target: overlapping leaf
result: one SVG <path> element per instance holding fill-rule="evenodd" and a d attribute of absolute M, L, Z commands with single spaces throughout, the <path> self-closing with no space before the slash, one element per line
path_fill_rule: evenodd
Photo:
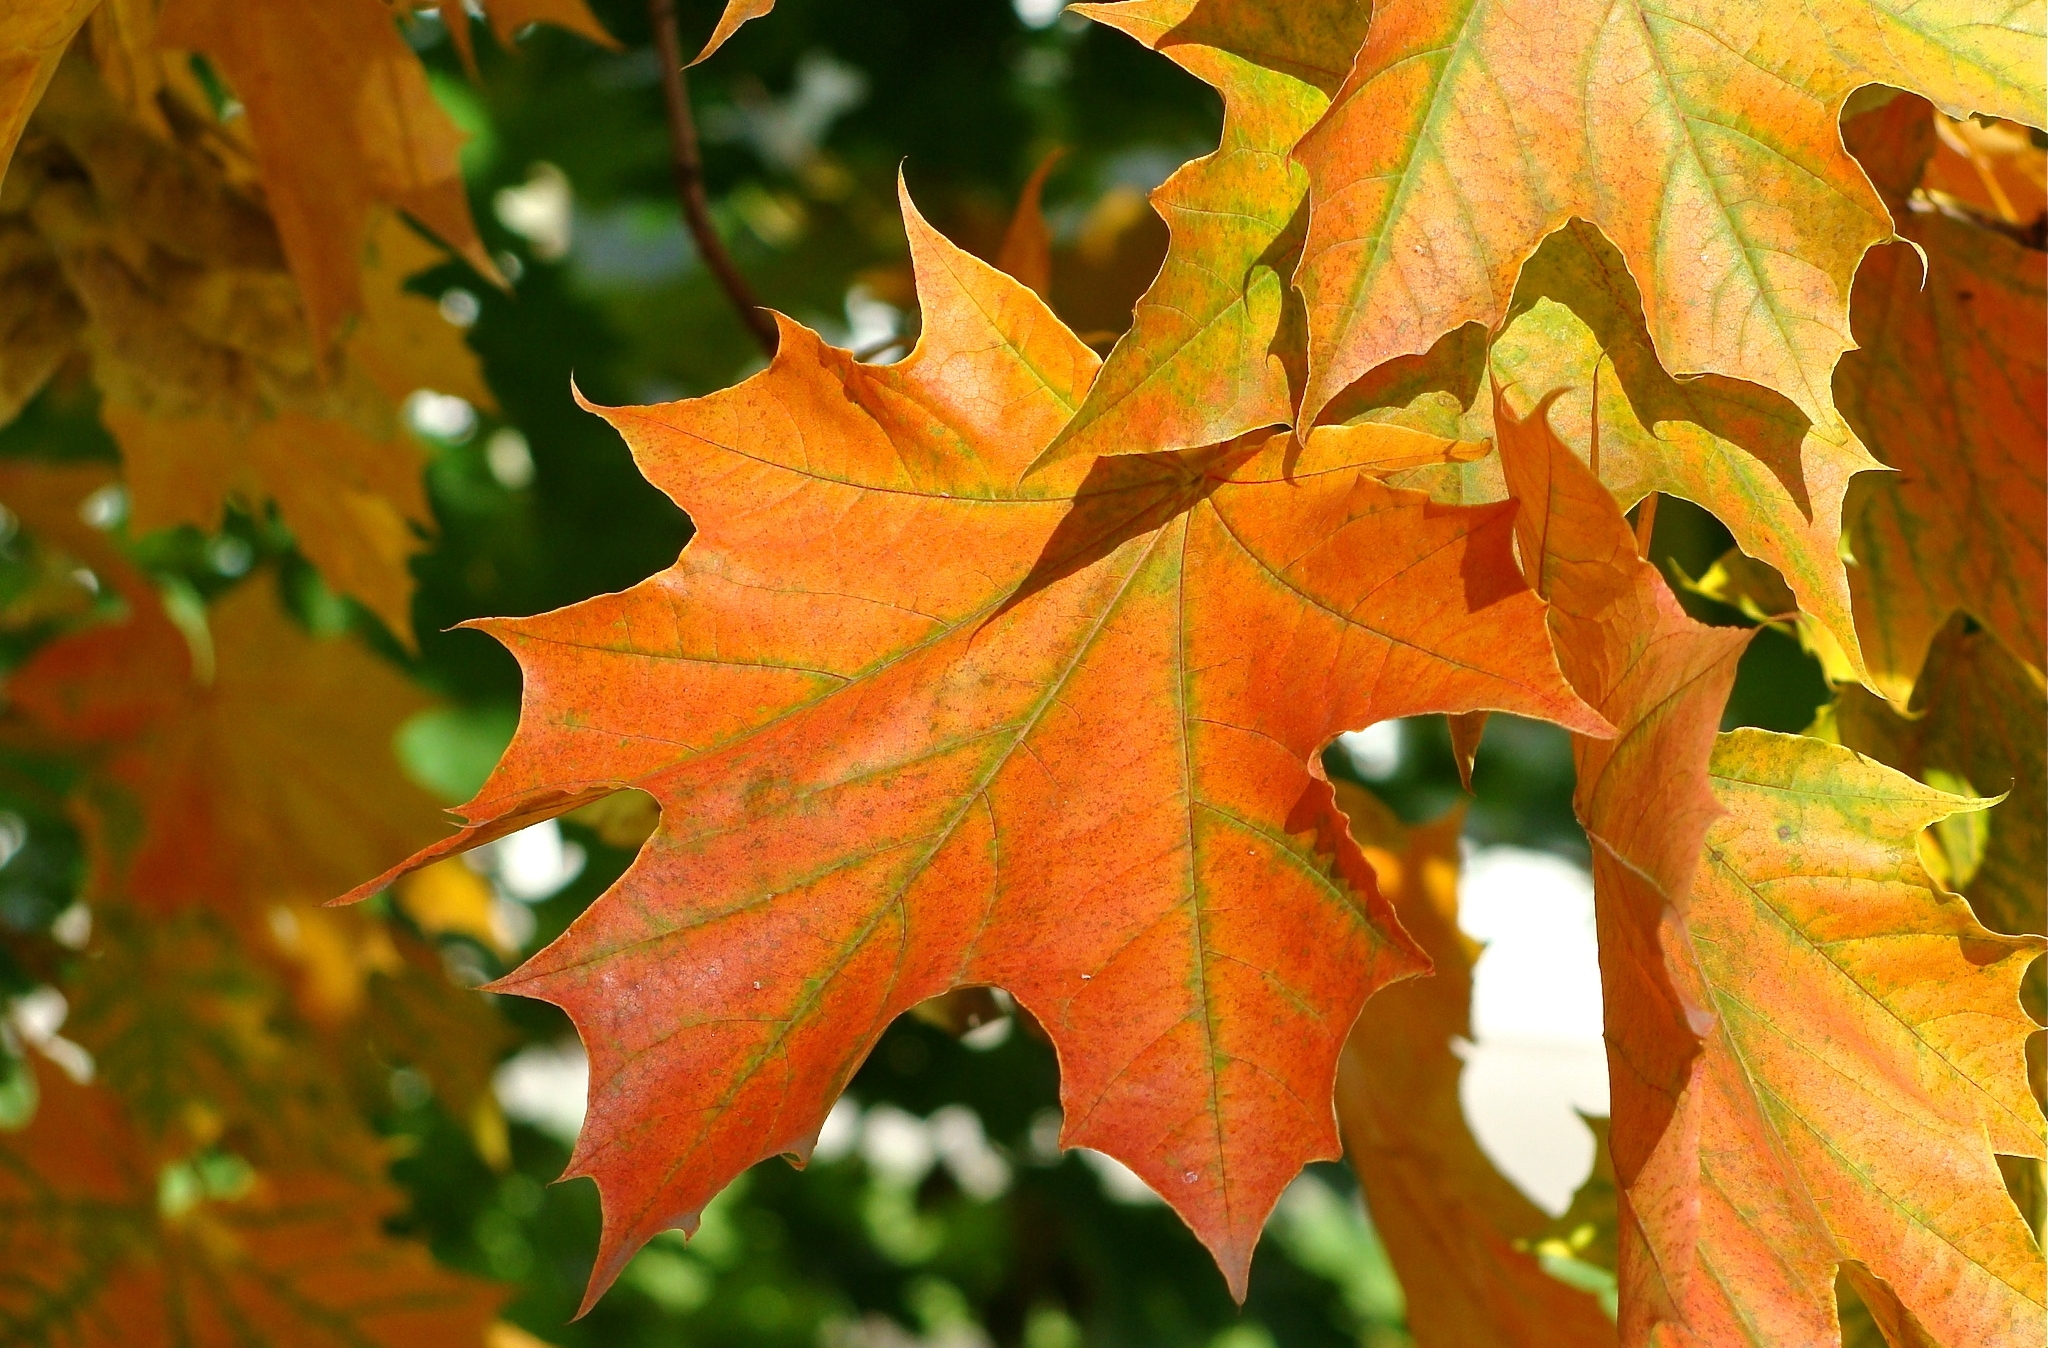
<path fill-rule="evenodd" d="M 1915 687 L 1913 703 L 1905 714 L 1858 688 L 1843 688 L 1832 710 L 1833 731 L 1844 745 L 1921 780 L 1977 795 L 2003 794 L 2004 800 L 1979 814 L 1962 816 L 1942 838 L 1951 883 L 1969 899 L 1981 922 L 2006 933 L 2048 932 L 2043 879 L 2048 873 L 2048 706 L 2039 674 L 2018 661 L 1988 631 L 1967 631 L 1958 617 L 1936 638 Z"/>
<path fill-rule="evenodd" d="M 10 1343 L 60 1343 L 85 1347 L 172 1342 L 200 1348 L 400 1348 L 481 1343 L 501 1295 L 487 1285 L 438 1269 L 424 1248 L 386 1235 L 381 1224 L 394 1207 L 395 1192 L 305 1168 L 249 1169 L 220 1154 L 175 1158 L 159 1154 L 128 1122 L 111 1092 L 44 1072 L 37 1115 L 22 1132 L 0 1136 L 0 1334 Z"/>
<path fill-rule="evenodd" d="M 1642 290 L 1647 327 L 1664 367 L 1674 374 L 1717 373 L 1776 390 L 1820 427 L 1832 423 L 1831 373 L 1850 340 L 1850 285 L 1865 250 L 1891 233 L 1885 207 L 1839 141 L 1836 120 L 1855 88 L 1873 81 L 1918 90 L 1952 113 L 1984 112 L 2032 122 L 2043 117 L 2043 13 L 2039 4 L 1898 6 L 1878 0 L 1841 0 L 1806 6 L 1664 0 L 1612 6 L 1587 0 L 1393 0 L 1375 7 L 1370 35 L 1328 112 L 1296 151 L 1310 175 L 1310 219 L 1297 281 L 1307 306 L 1309 373 L 1301 412 L 1306 423 L 1358 376 L 1397 356 L 1422 353 L 1460 324 L 1498 325 L 1522 264 L 1544 237 L 1578 216 L 1613 239 Z"/>
<path fill-rule="evenodd" d="M 1174 1203 L 1241 1291 L 1253 1241 L 1279 1191 L 1307 1158 L 1335 1152 L 1330 1086 L 1344 1035 L 1369 990 L 1422 967 L 1345 834 L 1313 757 L 1338 730 L 1425 709 L 1512 708 L 1597 733 L 1605 728 L 1556 676 L 1538 604 L 1512 566 L 1507 509 L 1443 509 L 1382 486 L 1357 465 L 1424 438 L 1398 429 L 1321 438 L 1302 451 L 1286 435 L 1025 474 L 1085 393 L 1097 363 L 1027 289 L 954 249 L 906 210 L 923 303 L 924 337 L 901 365 L 865 367 L 787 322 L 775 363 L 739 388 L 693 402 L 609 411 L 650 478 L 696 515 L 700 531 L 675 567 L 630 590 L 539 617 L 486 624 L 520 659 L 527 681 L 520 731 L 458 834 L 413 865 L 618 788 L 639 786 L 663 804 L 663 822 L 632 867 L 561 939 L 500 985 L 568 1008 L 592 1056 L 591 1112 L 570 1170 L 598 1179 L 606 1214 L 593 1297 L 642 1241 L 693 1217 L 731 1175 L 767 1154 L 806 1151 L 833 1098 L 892 1017 L 927 997 L 967 983 L 1007 987 L 1048 1030 L 1061 1055 L 1066 1141 L 1117 1155 Z"/>
<path fill-rule="evenodd" d="M 2 242 L 18 260 L 0 286 L 17 286 L 28 315 L 6 347 L 10 414 L 75 348 L 82 348 L 104 393 L 103 417 L 124 451 L 134 527 L 140 532 L 180 523 L 217 528 L 227 498 L 258 510 L 273 500 L 305 551 L 336 588 L 364 600 L 402 640 L 411 637 L 409 561 L 430 518 L 420 478 L 421 457 L 397 424 L 404 397 L 424 386 L 489 404 L 474 357 L 429 301 L 403 291 L 407 277 L 441 260 L 441 254 L 389 214 L 380 223 L 364 267 L 363 312 L 335 360 L 325 361 L 306 333 L 303 307 L 265 212 L 237 186 L 208 138 L 192 126 L 168 142 L 128 115 L 79 57 L 60 72 L 35 120 L 38 138 L 15 168 Z"/>
<path fill-rule="evenodd" d="M 1639 292 L 1616 250 L 1590 226 L 1577 221 L 1548 238 L 1522 270 L 1504 330 L 1490 342 L 1469 327 L 1420 358 L 1396 361 L 1351 387 L 1322 414 L 1331 423 L 1390 422 L 1445 434 L 1490 438 L 1495 432 L 1492 400 L 1478 394 L 1488 373 L 1520 416 L 1555 394 L 1553 428 L 1597 474 L 1624 510 L 1656 491 L 1681 496 L 1715 512 L 1750 555 L 1768 560 L 1791 583 L 1800 606 L 1819 621 L 1843 652 L 1846 678 L 1858 674 L 1851 594 L 1840 547 L 1844 502 L 1857 475 L 1879 466 L 1844 423 L 1816 427 L 1779 395 L 1718 375 L 1675 381 L 1660 366 L 1643 322 Z M 1497 463 L 1481 461 L 1460 473 L 1420 469 L 1414 482 L 1446 500 L 1487 501 L 1505 494 Z"/>
<path fill-rule="evenodd" d="M 1159 276 L 1139 303 L 1132 328 L 1121 340 L 1051 454 L 1060 457 L 1198 447 L 1294 419 L 1294 389 L 1301 377 L 1299 323 L 1283 337 L 1289 275 L 1299 250 L 1307 176 L 1288 156 L 1298 140 L 1323 112 L 1362 40 L 1372 9 L 1362 5 L 1302 5 L 1273 0 L 1221 5 L 1207 0 L 1129 0 L 1121 4 L 1076 6 L 1078 11 L 1132 35 L 1219 90 L 1226 116 L 1218 150 L 1181 167 L 1151 198 L 1173 233 Z"/>
<path fill-rule="evenodd" d="M 1517 534 L 1532 580 L 1551 605 L 1549 620 L 1566 676 L 1618 730 L 1611 740 L 1574 737 L 1575 810 L 1591 846 L 1612 1104 L 1610 1147 L 1620 1194 L 1619 1267 L 1623 1342 L 1637 1344 L 1678 1306 L 1690 1271 L 1695 1209 L 1686 1195 L 1697 1166 L 1695 1110 L 1689 1093 L 1708 1019 L 1700 1003 L 1686 911 L 1703 838 L 1716 811 L 1707 778 L 1708 757 L 1747 633 L 1701 626 L 1686 616 L 1654 568 L 1638 556 L 1635 537 L 1611 495 L 1550 428 L 1548 400 L 1525 422 L 1495 393 L 1495 419 L 1506 482 L 1518 505 Z"/>
<path fill-rule="evenodd" d="M 1727 814 L 1712 825 L 1690 916 L 1707 994 L 1717 1017 L 1699 1080 L 1699 1258 L 1685 1300 L 1683 1343 L 1770 1345 L 1837 1342 L 1835 1283 L 1839 1268 L 1893 1343 L 2024 1345 L 2038 1340 L 2043 1315 L 2041 1254 L 2005 1189 L 1994 1155 L 2042 1155 L 2042 1117 L 2026 1086 L 2023 1045 L 2035 1026 L 2019 1008 L 2018 987 L 2041 939 L 1995 935 L 1927 877 L 1914 844 L 1924 826 L 1984 804 L 1931 789 L 1847 750 L 1813 740 L 1744 729 L 1722 737 L 1714 756 L 1715 797 Z"/>
<path fill-rule="evenodd" d="M 160 913 L 199 905 L 255 917 L 280 904 L 321 900 L 364 872 L 417 846 L 432 833 L 433 799 L 400 775 L 391 745 L 399 723 L 427 702 L 397 671 L 348 639 L 310 637 L 280 608 L 272 577 L 257 576 L 214 605 L 206 633 L 183 633 L 155 605 L 140 606 L 127 621 L 86 629 L 46 645 L 9 680 L 12 707 L 45 742 L 86 752 L 95 759 L 91 793 L 79 803 L 97 842 L 98 888 Z"/>
<path fill-rule="evenodd" d="M 1615 1329 L 1592 1296 L 1550 1277 L 1525 1247 L 1547 1226 L 1547 1216 L 1495 1169 L 1478 1146 L 1460 1106 L 1457 1041 L 1470 1038 L 1469 1011 L 1475 946 L 1456 926 L 1460 810 L 1419 828 L 1407 829 L 1378 800 L 1348 783 L 1336 784 L 1337 798 L 1386 898 L 1434 965 L 1433 976 L 1384 989 L 1367 1002 L 1341 1057 L 1336 1100 L 1348 1158 L 1360 1177 L 1373 1221 L 1407 1294 L 1408 1328 L 1421 1348 L 1566 1348 L 1613 1343 Z"/>
<path fill-rule="evenodd" d="M 1845 413 L 1894 474 L 1870 476 L 1859 485 L 1849 524 L 1857 614 L 1876 689 L 1903 706 L 1934 638 L 1953 610 L 1965 610 L 2038 671 L 2048 664 L 2048 364 L 2041 335 L 2048 330 L 2048 254 L 1909 196 L 1937 142 L 1931 111 L 1922 100 L 1903 97 L 1850 123 L 1846 133 L 1891 201 L 1907 241 L 1872 254 L 1857 281 L 1855 317 L 1860 349 L 1844 361 L 1839 383 Z"/>
<path fill-rule="evenodd" d="M 1489 352 L 1490 367 L 1524 408 L 1561 389 L 1555 421 L 1565 439 L 1590 463 L 1596 426 L 1598 475 L 1624 509 L 1656 491 L 1686 498 L 1717 514 L 1747 553 L 1771 563 L 1790 584 L 1803 609 L 1822 624 L 1855 664 L 1856 631 L 1840 545 L 1844 499 L 1876 462 L 1840 419 L 1816 425 L 1770 391 L 1718 376 L 1674 381 L 1658 363 L 1643 321 L 1639 294 L 1618 253 L 1587 224 L 1575 223 L 1547 241 L 1525 268 L 1516 293 L 1516 314 Z"/>
<path fill-rule="evenodd" d="M 305 311 L 316 345 L 324 346 L 362 304 L 360 266 L 377 207 L 403 208 L 486 276 L 497 275 L 471 221 L 456 157 L 464 136 L 432 97 L 423 68 L 398 34 L 389 9 L 377 0 L 266 0 L 252 5 L 230 0 L 166 0 L 157 38 L 165 46 L 200 51 L 219 68 L 246 109 L 254 150 L 285 256 L 304 296 Z M 319 62 L 303 59 L 308 48 L 322 53 Z"/>
<path fill-rule="evenodd" d="M 25 0 L 0 17 L 0 177 L 3 177 L 30 114 L 55 71 L 67 45 L 99 0 Z"/>

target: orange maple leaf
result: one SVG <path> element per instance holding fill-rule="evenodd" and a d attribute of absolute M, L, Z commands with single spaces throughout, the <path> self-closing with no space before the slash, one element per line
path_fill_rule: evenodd
<path fill-rule="evenodd" d="M 316 345 L 324 347 L 362 304 L 360 271 L 373 213 L 379 204 L 402 208 L 489 279 L 498 275 L 474 228 L 457 158 L 464 136 L 434 99 L 421 63 L 401 38 L 387 6 L 375 0 L 167 0 L 159 18 L 158 39 L 163 45 L 200 51 L 218 66 L 245 108 L 267 200 L 293 273 L 299 282 Z"/>
<path fill-rule="evenodd" d="M 630 590 L 533 618 L 482 623 L 520 659 L 527 683 L 519 733 L 456 835 L 411 866 L 629 785 L 661 801 L 663 821 L 630 870 L 563 937 L 497 986 L 567 1008 L 592 1055 L 591 1111 L 569 1171 L 598 1180 L 604 1232 L 588 1300 L 602 1292 L 640 1243 L 694 1216 L 732 1174 L 776 1152 L 806 1154 L 833 1098 L 895 1015 L 957 985 L 1007 987 L 1046 1028 L 1061 1054 L 1065 1142 L 1117 1155 L 1175 1204 L 1242 1293 L 1254 1240 L 1279 1192 L 1306 1160 L 1336 1152 L 1331 1085 L 1344 1034 L 1370 990 L 1425 967 L 1349 841 L 1314 757 L 1337 732 L 1401 714 L 1504 707 L 1601 734 L 1608 728 L 1558 677 L 1538 603 L 1512 563 L 1510 507 L 1446 508 L 1386 487 L 1358 465 L 1427 439 L 1399 428 L 1315 438 L 1264 435 L 1208 448 L 1025 472 L 1084 395 L 1098 363 L 1029 290 L 938 237 L 905 202 L 925 326 L 914 354 L 895 367 L 866 367 L 787 320 L 774 364 L 739 387 L 692 402 L 608 411 L 648 475 L 701 522 L 676 566 Z"/>
<path fill-rule="evenodd" d="M 166 1343 L 212 1348 L 375 1348 L 482 1344 L 503 1291 L 438 1267 L 422 1246 L 386 1235 L 382 1224 L 401 1198 L 390 1186 L 304 1167 L 254 1171 L 219 1158 L 171 1158 L 161 1155 L 132 1127 L 112 1093 L 44 1070 L 37 1113 L 21 1133 L 0 1134 L 0 1266 L 0 1337 L 9 1342 L 61 1342 L 87 1348 Z"/>
<path fill-rule="evenodd" d="M 1076 5 L 1075 11 L 1132 36 L 1214 87 L 1224 101 L 1224 123 L 1217 151 L 1184 165 L 1154 191 L 1150 201 L 1171 229 L 1171 241 L 1158 275 L 1137 304 L 1131 329 L 1117 345 L 1081 407 L 1047 453 L 1060 457 L 1199 446 L 1293 419 L 1302 371 L 1300 322 L 1287 279 L 1299 258 L 1308 175 L 1288 154 L 1327 107 L 1367 30 L 1372 7 L 1265 0 L 1218 4 L 1203 0 L 1130 0 L 1126 3 Z"/>
<path fill-rule="evenodd" d="M 1493 410 L 1507 485 L 1520 505 L 1516 535 L 1533 581 L 1547 600 L 1561 665 L 1576 689 L 1617 727 L 1611 740 L 1574 736 L 1575 810 L 1591 845 L 1612 1099 L 1611 1151 L 1621 1195 L 1620 1268 L 1623 1342 L 1639 1343 L 1650 1322 L 1673 1306 L 1692 1266 L 1693 1209 L 1683 1198 L 1698 1161 L 1688 1093 L 1710 1019 L 1703 1010 L 1685 913 L 1706 830 L 1717 812 L 1706 771 L 1716 731 L 1749 631 L 1707 628 L 1687 617 L 1655 569 L 1638 555 L 1634 535 L 1609 492 L 1548 426 L 1549 398 L 1523 421 L 1496 391 Z M 1644 1201 L 1677 1190 L 1675 1201 Z"/>
<path fill-rule="evenodd" d="M 1309 374 L 1301 405 L 1304 424 L 1361 374 L 1394 357 L 1422 352 L 1464 322 L 1497 325 L 1522 264 L 1544 237 L 1576 216 L 1597 225 L 1617 245 L 1642 289 L 1645 317 L 1663 365 L 1675 374 L 1720 373 L 1777 390 L 1818 426 L 1834 421 L 1831 378 L 1838 357 L 1849 348 L 1849 287 L 1865 250 L 1891 235 L 1890 215 L 1841 142 L 1836 122 L 1853 91 L 1870 82 L 1920 90 L 1957 116 L 1975 111 L 2038 121 L 2043 103 L 2041 10 L 2009 9 L 1994 23 L 1969 4 L 1906 6 L 1848 0 L 1803 5 L 1719 4 L 1698 0 L 1391 0 L 1374 8 L 1370 35 L 1326 114 L 1295 151 L 1310 176 L 1308 232 L 1296 278 L 1308 310 Z"/>
<path fill-rule="evenodd" d="M 1689 1345 L 1835 1343 L 1837 1271 L 1855 1288 L 1890 1342 L 2018 1347 L 2039 1341 L 2044 1314 L 2042 1253 L 2006 1189 L 1996 1156 L 2043 1156 L 2043 1117 L 2027 1086 L 2025 1043 L 2037 1030 L 2017 995 L 2028 966 L 2047 948 L 2038 936 L 2002 936 L 1980 926 L 1963 900 L 1934 884 L 1917 859 L 1915 839 L 1928 824 L 1990 803 L 1941 793 L 1845 749 L 1805 738 L 1745 729 L 1721 736 L 1712 760 L 1715 798 L 1726 814 L 1712 825 L 1689 914 L 1707 998 L 1717 1018 L 1695 1086 L 1700 1172 L 1662 1197 L 1698 1205 L 1697 1259 L 1670 1342 Z"/>
<path fill-rule="evenodd" d="M 1872 686 L 1899 705 L 1906 705 L 1931 643 L 1952 612 L 1960 608 L 1994 632 L 2014 654 L 2040 670 L 2048 661 L 2048 362 L 2041 334 L 2048 330 L 2048 254 L 1911 196 L 1937 143 L 1933 112 L 1922 99 L 1904 96 L 1849 123 L 1844 133 L 1891 201 L 1905 242 L 1873 252 L 1856 281 L 1854 318 L 1862 348 L 1845 358 L 1838 382 L 1844 414 L 1877 456 L 1897 472 L 1863 477 L 1850 500 L 1849 536 L 1856 563 L 1849 575 Z"/>
<path fill-rule="evenodd" d="M 1462 808 L 1421 827 L 1404 828 L 1387 807 L 1362 789 L 1342 781 L 1334 786 L 1351 828 L 1396 914 L 1434 963 L 1434 976 L 1383 990 L 1367 1002 L 1341 1057 L 1336 1100 L 1348 1158 L 1359 1176 L 1373 1221 L 1406 1294 L 1408 1326 L 1418 1344 L 1466 1348 L 1596 1348 L 1614 1343 L 1614 1327 L 1591 1294 L 1553 1278 L 1526 1247 L 1548 1226 L 1547 1216 L 1491 1164 L 1469 1128 L 1460 1099 L 1461 1061 L 1453 1045 L 1471 1037 L 1470 1005 L 1477 946 L 1456 925 Z"/>

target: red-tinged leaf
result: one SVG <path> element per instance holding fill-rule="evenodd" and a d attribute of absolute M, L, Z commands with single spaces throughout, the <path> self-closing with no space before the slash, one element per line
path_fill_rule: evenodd
<path fill-rule="evenodd" d="M 2039 1342 L 2044 1317 L 2042 1256 L 2002 1182 L 1996 1155 L 2042 1156 L 2043 1119 L 2027 1088 L 2023 1046 L 2036 1027 L 2019 1008 L 2020 981 L 2043 949 L 2041 938 L 2001 936 L 1979 925 L 1963 901 L 1934 885 L 1919 862 L 1915 839 L 1927 825 L 1988 803 L 1940 793 L 1848 750 L 1810 739 L 1744 729 L 1722 736 L 1713 758 L 1715 796 L 1726 814 L 1713 824 L 1689 913 L 1707 993 L 1717 1018 L 1698 1080 L 1700 1144 L 1698 1258 L 1675 1344 L 1727 1345 L 1835 1344 L 1838 1268 L 1894 1342 L 1966 1348 L 2019 1348 Z"/>
<path fill-rule="evenodd" d="M 158 33 L 163 45 L 199 50 L 217 65 L 245 106 L 270 209 L 301 291 L 316 344 L 324 346 L 362 305 L 360 271 L 373 210 L 379 203 L 406 210 L 488 278 L 498 275 L 472 223 L 456 156 L 464 136 L 434 100 L 420 62 L 396 31 L 390 10 L 378 0 L 269 0 L 253 5 L 231 0 L 166 0 Z"/>
<path fill-rule="evenodd" d="M 1200 447 L 1294 419 L 1294 393 L 1301 374 L 1298 325 L 1283 335 L 1283 312 L 1291 303 L 1286 279 L 1299 252 L 1307 176 L 1287 155 L 1325 108 L 1363 38 L 1371 7 L 1348 4 L 1303 5 L 1280 0 L 1217 4 L 1186 0 L 1129 0 L 1119 4 L 1075 5 L 1074 10 L 1127 33 L 1216 88 L 1224 100 L 1225 120 L 1218 150 L 1179 169 L 1151 197 L 1173 234 L 1165 262 L 1080 409 L 1047 454 L 1051 458 Z"/>
<path fill-rule="evenodd" d="M 1461 809 L 1425 826 L 1405 829 L 1386 807 L 1360 788 L 1338 782 L 1336 794 L 1384 896 L 1434 965 L 1434 975 L 1383 990 L 1367 1002 L 1340 1059 L 1336 1104 L 1349 1160 L 1359 1175 L 1373 1220 L 1406 1293 L 1408 1328 L 1420 1348 L 1587 1348 L 1615 1342 L 1615 1328 L 1592 1295 L 1550 1277 L 1526 1247 L 1549 1226 L 1547 1216 L 1493 1167 L 1469 1129 L 1458 1095 L 1463 1065 L 1453 1045 L 1470 1038 L 1469 1011 L 1476 946 L 1456 926 Z"/>
<path fill-rule="evenodd" d="M 503 1294 L 489 1285 L 439 1268 L 422 1246 L 386 1235 L 381 1224 L 397 1205 L 390 1187 L 301 1167 L 249 1172 L 217 1158 L 176 1159 L 159 1155 L 134 1131 L 111 1092 L 43 1071 L 38 1111 L 24 1130 L 0 1138 L 0 1340 L 12 1343 L 59 1343 L 85 1348 L 170 1344 L 193 1348 L 480 1348 Z"/>
<path fill-rule="evenodd" d="M 925 322 L 918 348 L 901 365 L 865 366 L 788 321 L 771 368 L 734 389 L 690 402 L 609 411 L 648 477 L 694 514 L 701 530 L 673 568 L 627 591 L 533 618 L 484 624 L 519 658 L 527 681 L 519 733 L 455 837 L 407 863 L 414 866 L 595 794 L 638 786 L 662 804 L 663 821 L 628 873 L 556 942 L 499 985 L 567 1008 L 592 1056 L 590 1113 L 570 1170 L 597 1179 L 606 1213 L 592 1300 L 645 1239 L 694 1216 L 734 1173 L 776 1152 L 806 1153 L 834 1097 L 892 1018 L 926 998 L 966 984 L 1006 987 L 1048 1031 L 1061 1056 L 1065 1144 L 1095 1147 L 1126 1162 L 1182 1212 L 1241 1294 L 1254 1239 L 1279 1192 L 1307 1159 L 1336 1152 L 1331 1085 L 1343 1036 L 1370 990 L 1423 967 L 1343 830 L 1315 756 L 1339 731 L 1423 710 L 1513 709 L 1598 734 L 1606 729 L 1556 675 L 1539 604 L 1512 565 L 1510 509 L 1446 509 L 1383 486 L 1348 459 L 1372 437 L 1255 437 L 1188 454 L 1129 456 L 1026 474 L 1087 390 L 1097 361 L 1025 288 L 946 243 L 905 206 Z"/>
<path fill-rule="evenodd" d="M 91 756 L 94 768 L 80 805 L 97 845 L 95 887 L 161 913 L 200 905 L 251 917 L 277 905 L 320 899 L 386 858 L 402 855 L 431 834 L 432 798 L 400 774 L 391 744 L 399 724 L 428 703 L 398 671 L 348 639 L 316 639 L 297 627 L 279 604 L 271 577 L 258 575 L 212 607 L 208 632 L 182 633 L 154 602 L 138 604 L 127 621 L 83 630 L 43 646 L 9 681 L 12 708 L 40 737 Z"/>
<path fill-rule="evenodd" d="M 2048 330 L 2048 253 L 1908 197 L 1937 141 L 1931 109 L 1920 99 L 1903 96 L 1847 125 L 1848 139 L 1892 202 L 1905 242 L 1873 252 L 1858 278 L 1855 295 L 1856 334 L 1863 348 L 1845 359 L 1838 382 L 1844 413 L 1880 459 L 1898 472 L 1864 479 L 1851 503 L 1849 536 L 1856 563 L 1850 574 L 1873 687 L 1899 705 L 1907 703 L 1931 642 L 1955 609 L 1969 613 L 2036 670 L 2048 665 L 2048 360 L 2041 335 Z"/>
<path fill-rule="evenodd" d="M 1869 0 L 1783 5 L 1695 0 L 1390 0 L 1375 7 L 1370 35 L 1329 111 L 1296 151 L 1311 175 L 1309 230 L 1296 280 L 1307 306 L 1310 369 L 1301 412 L 1308 423 L 1346 386 L 1386 360 L 1427 351 L 1440 336 L 1468 322 L 1497 327 L 1522 264 L 1544 237 L 1577 217 L 1597 225 L 1618 247 L 1642 289 L 1647 323 L 1663 366 L 1675 374 L 1718 373 L 1778 391 L 1818 426 L 1832 423 L 1831 373 L 1849 338 L 1850 285 L 1865 250 L 1890 235 L 1887 211 L 1841 143 L 1836 122 L 1851 93 L 1868 82 L 1922 90 L 1949 111 L 2039 120 L 2043 103 L 2043 21 L 2039 7 L 2003 8 L 1995 22 L 1970 3 L 1904 6 Z"/>
<path fill-rule="evenodd" d="M 1574 737 L 1575 809 L 1591 844 L 1612 1101 L 1611 1150 L 1620 1192 L 1619 1268 L 1622 1342 L 1645 1343 L 1653 1325 L 1674 1315 L 1691 1272 L 1695 1207 L 1685 1186 L 1697 1172 L 1696 1129 L 1690 1086 L 1710 1019 L 1701 1005 L 1685 906 L 1708 825 L 1718 812 L 1708 782 L 1707 763 L 1747 630 L 1703 627 L 1686 616 L 1655 569 L 1638 556 L 1633 534 L 1612 496 L 1549 427 L 1547 402 L 1523 422 L 1496 392 L 1495 420 L 1508 488 L 1521 507 L 1516 527 L 1525 564 L 1551 607 L 1549 620 L 1566 677 L 1617 729 L 1611 740 Z"/>

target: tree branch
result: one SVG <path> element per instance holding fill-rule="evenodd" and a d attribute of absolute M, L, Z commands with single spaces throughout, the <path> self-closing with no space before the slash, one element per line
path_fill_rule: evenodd
<path fill-rule="evenodd" d="M 699 141 L 688 98 L 673 0 L 649 0 L 649 14 L 662 77 L 662 89 L 672 154 L 671 167 L 683 219 L 703 259 L 764 352 L 772 359 L 778 347 L 778 333 L 773 317 L 760 306 L 714 228 L 704 187 Z"/>

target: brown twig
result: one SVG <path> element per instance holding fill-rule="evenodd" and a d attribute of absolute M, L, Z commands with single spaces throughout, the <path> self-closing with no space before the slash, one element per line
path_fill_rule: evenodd
<path fill-rule="evenodd" d="M 688 98 L 673 0 L 648 0 L 655 47 L 662 72 L 662 88 L 672 155 L 672 172 L 684 222 L 695 241 L 700 254 L 762 350 L 772 359 L 778 346 L 778 332 L 772 316 L 760 306 L 714 228 L 705 191 L 698 136 Z"/>

